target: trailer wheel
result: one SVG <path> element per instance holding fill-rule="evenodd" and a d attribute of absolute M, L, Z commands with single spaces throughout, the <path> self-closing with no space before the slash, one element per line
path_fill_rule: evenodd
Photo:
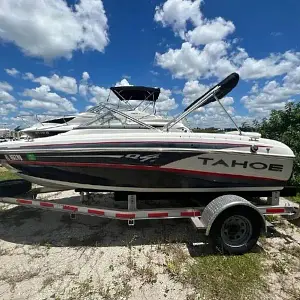
<path fill-rule="evenodd" d="M 21 179 L 17 179 L 15 180 L 11 180 L 1 181 L 0 184 L 0 197 L 12 197 L 27 193 L 27 192 L 31 190 L 32 184 L 29 182 L 25 180 Z"/>
<path fill-rule="evenodd" d="M 257 217 L 253 211 L 245 209 L 238 208 L 234 209 L 225 210 L 215 221 L 211 230 L 210 236 L 212 240 L 215 247 L 223 253 L 236 254 L 242 254 L 251 250 L 256 243 L 260 235 L 261 228 L 259 222 L 257 222 Z"/>

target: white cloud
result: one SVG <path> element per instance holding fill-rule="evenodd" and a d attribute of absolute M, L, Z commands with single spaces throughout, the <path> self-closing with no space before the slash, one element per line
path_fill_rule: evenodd
<path fill-rule="evenodd" d="M 172 94 L 171 90 L 162 88 L 160 90 L 160 94 L 157 100 L 156 104 L 156 108 L 157 112 L 163 112 L 172 110 L 177 108 L 178 106 L 178 105 L 175 100 L 172 96 Z"/>
<path fill-rule="evenodd" d="M 34 75 L 32 73 L 28 72 L 23 75 L 23 79 L 28 80 L 34 80 Z"/>
<path fill-rule="evenodd" d="M 109 41 L 107 32 L 108 30 L 107 19 L 103 5 L 102 0 L 82 0 L 72 7 L 67 5 L 67 1 L 59 0 L 36 1 L 20 0 L 0 1 L 0 37 L 5 41 L 11 42 L 15 44 L 27 55 L 41 57 L 45 59 L 52 59 L 58 57 L 62 57 L 71 58 L 73 51 L 80 49 L 83 51 L 91 49 L 103 52 Z"/>
<path fill-rule="evenodd" d="M 54 112 L 59 112 L 63 113 L 68 112 L 75 112 L 77 111 L 74 107 L 71 101 L 67 100 L 67 99 L 62 97 L 57 94 L 50 91 L 50 87 L 46 85 L 43 85 L 39 87 L 34 89 L 25 89 L 22 96 L 31 97 L 33 100 L 25 100 L 21 101 L 23 107 L 27 108 L 38 109 L 46 109 L 44 110 L 50 109 Z"/>
<path fill-rule="evenodd" d="M 234 24 L 230 21 L 227 21 L 220 17 L 218 17 L 217 19 L 204 21 L 204 23 L 187 32 L 186 35 L 186 40 L 190 42 L 195 45 L 204 45 L 213 42 L 222 40 L 226 38 L 230 34 L 234 32 L 235 28 Z"/>
<path fill-rule="evenodd" d="M 178 78 L 194 79 L 201 78 L 208 78 L 214 76 L 222 79 L 232 72 L 238 72 L 242 79 L 249 80 L 267 78 L 271 78 L 277 76 L 286 74 L 300 66 L 300 52 L 295 52 L 289 51 L 279 54 L 271 54 L 267 57 L 258 60 L 254 58 L 249 57 L 245 49 L 239 48 L 235 51 L 230 53 L 230 44 L 222 41 L 207 44 L 201 49 L 193 46 L 188 42 L 183 43 L 180 49 L 170 49 L 166 52 L 162 54 L 156 52 L 156 63 L 161 67 L 170 71 L 173 77 Z"/>
<path fill-rule="evenodd" d="M 82 79 L 83 81 L 87 81 L 90 77 L 89 73 L 85 71 L 85 72 L 82 73 Z"/>
<path fill-rule="evenodd" d="M 23 101 L 22 106 L 25 108 L 36 109 L 53 110 L 57 110 L 58 106 L 56 103 L 49 102 L 45 102 L 40 100 L 33 99 L 29 101 Z"/>
<path fill-rule="evenodd" d="M 43 97 L 49 93 L 51 89 L 50 88 L 50 87 L 46 85 L 43 85 L 34 89 L 25 89 L 23 93 L 21 94 L 24 96 L 30 97 L 37 98 Z"/>
<path fill-rule="evenodd" d="M 257 60 L 249 57 L 244 60 L 239 70 L 241 77 L 245 79 L 250 79 L 269 78 L 287 73 L 295 67 L 295 65 L 300 64 L 300 52 L 294 53 L 290 51 L 281 54 L 272 54 L 268 57 L 261 59 Z"/>
<path fill-rule="evenodd" d="M 17 69 L 13 68 L 11 69 L 5 69 L 6 73 L 11 76 L 16 77 L 19 73 L 19 71 Z M 1 35 L 1 26 L 0 28 L 0 37 Z M 1 23 L 1 19 L 0 17 L 0 21 Z M 1 15 L 1 11 L 0 13 Z"/>
<path fill-rule="evenodd" d="M 10 102 L 15 100 L 15 98 L 6 91 L 2 90 L 0 90 L 0 101 L 3 102 Z"/>
<path fill-rule="evenodd" d="M 209 87 L 200 83 L 196 80 L 192 81 L 187 81 L 183 89 L 183 93 L 184 97 L 182 103 L 182 104 L 186 106 L 190 104 L 199 97 L 206 92 L 209 88 Z"/>
<path fill-rule="evenodd" d="M 13 89 L 13 87 L 9 84 L 6 82 L 0 82 L 0 90 L 7 91 L 12 91 Z"/>
<path fill-rule="evenodd" d="M 198 127 L 201 128 L 207 128 L 211 127 L 223 129 L 226 128 L 234 128 L 234 124 L 231 121 L 224 113 L 224 112 L 220 110 L 216 113 L 214 112 L 207 112 L 209 113 L 201 112 L 195 113 L 195 114 L 188 118 L 188 122 L 192 128 Z M 254 118 L 252 117 L 235 114 L 235 115 L 231 116 L 233 117 L 235 122 L 240 126 L 241 126 L 243 122 L 248 122 L 246 123 L 251 124 L 253 122 Z"/>
<path fill-rule="evenodd" d="M 195 25 L 200 25 L 202 16 L 200 9 L 199 10 L 202 0 L 168 0 L 161 6 L 156 6 L 155 11 L 154 20 L 161 23 L 164 27 L 171 26 L 175 33 L 180 35 L 184 39 L 184 34 L 186 30 L 187 21 L 191 21 Z"/>
<path fill-rule="evenodd" d="M 87 96 L 88 90 L 88 85 L 84 84 L 80 84 L 79 87 L 79 91 L 80 95 L 85 96 Z"/>
<path fill-rule="evenodd" d="M 89 101 L 93 103 L 106 102 L 110 91 L 109 89 L 102 87 L 96 86 L 92 85 L 94 86 L 89 87 L 89 91 L 93 96 Z"/>
<path fill-rule="evenodd" d="M 117 82 L 115 86 L 131 86 L 131 85 L 126 78 L 124 78 L 119 82 Z"/>
<path fill-rule="evenodd" d="M 179 49 L 174 49 L 170 48 L 164 53 L 156 53 L 155 58 L 157 65 L 170 71 L 173 77 L 177 78 L 196 79 L 214 77 L 225 77 L 230 73 L 235 71 L 239 73 L 242 79 L 248 80 L 252 79 L 269 78 L 286 74 L 300 65 L 300 52 L 296 52 L 291 50 L 283 53 L 272 53 L 263 58 L 258 59 L 249 56 L 246 50 L 238 46 L 239 40 L 235 38 L 233 41 L 225 40 L 228 36 L 234 32 L 235 26 L 230 20 L 226 21 L 221 17 L 210 19 L 205 18 L 201 10 L 201 5 L 204 1 L 180 0 L 168 0 L 161 6 L 156 8 L 154 19 L 165 27 L 170 26 L 176 34 L 185 40 Z M 189 24 L 189 31 L 187 28 Z"/>
<path fill-rule="evenodd" d="M 194 47 L 188 42 L 183 43 L 181 49 L 170 49 L 165 53 L 162 54 L 156 53 L 156 60 L 157 64 L 163 68 L 171 71 L 172 75 L 176 78 L 183 78 L 194 79 L 204 77 L 208 77 L 212 75 L 216 75 L 219 67 L 218 62 L 222 61 L 222 59 L 227 53 L 228 44 L 222 41 L 206 44 L 202 51 Z M 232 69 L 231 64 L 228 69 Z"/>
<path fill-rule="evenodd" d="M 300 94 L 300 66 L 291 71 L 283 78 L 282 83 L 277 82 L 279 81 L 274 80 L 267 82 L 260 88 L 258 84 L 254 84 L 250 91 L 251 92 L 240 100 L 249 111 L 251 113 L 259 117 L 263 117 L 268 116 L 272 109 L 283 109 L 286 103 L 293 100 L 296 96 Z"/>
<path fill-rule="evenodd" d="M 3 116 L 7 115 L 12 112 L 16 111 L 17 109 L 16 105 L 15 105 L 11 103 L 2 103 L 0 99 L 0 115 L 5 115 Z"/>
<path fill-rule="evenodd" d="M 88 92 L 88 88 L 89 88 L 87 83 L 90 77 L 89 73 L 87 72 L 83 72 L 82 75 L 81 83 L 79 85 L 79 89 L 78 87 L 79 93 L 83 96 L 87 96 Z"/>
<path fill-rule="evenodd" d="M 285 84 L 289 86 L 291 88 L 295 88 L 293 89 L 299 90 L 300 86 L 300 66 L 297 66 L 299 67 L 293 69 L 285 76 L 283 80 L 284 80 Z"/>
<path fill-rule="evenodd" d="M 36 82 L 40 83 L 42 85 L 47 85 L 55 89 L 56 90 L 64 92 L 70 94 L 76 94 L 77 92 L 77 85 L 76 80 L 75 78 L 66 76 L 60 77 L 58 75 L 54 74 L 53 76 L 49 77 L 42 76 L 34 79 L 33 81 Z"/>
<path fill-rule="evenodd" d="M 178 35 L 183 39 L 195 45 L 204 45 L 213 42 L 222 40 L 235 31 L 235 26 L 231 21 L 227 21 L 220 17 L 210 20 L 203 17 L 200 7 L 203 2 L 202 0 L 168 0 L 162 5 L 156 7 L 156 11 L 154 17 L 154 21 L 161 23 L 164 27 L 171 26 L 176 35 Z M 187 31 L 187 26 L 190 21 L 194 29 Z"/>

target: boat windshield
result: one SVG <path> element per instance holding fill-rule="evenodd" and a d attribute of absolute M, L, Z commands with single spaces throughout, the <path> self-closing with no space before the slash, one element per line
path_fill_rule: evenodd
<path fill-rule="evenodd" d="M 95 113 L 96 115 L 93 119 L 88 122 L 82 124 L 77 128 L 82 128 L 98 126 L 105 127 L 117 127 L 121 126 L 123 127 L 140 125 L 143 127 L 154 129 L 160 126 L 158 126 L 152 126 L 145 123 L 150 120 L 152 121 L 150 122 L 159 124 L 159 121 L 164 119 L 162 117 L 156 116 L 152 114 L 147 113 L 146 111 L 142 111 L 138 109 L 134 109 L 125 104 L 120 106 L 112 103 L 102 103 L 90 109 L 89 112 Z M 163 127 L 164 123 L 163 125 L 159 127 Z"/>

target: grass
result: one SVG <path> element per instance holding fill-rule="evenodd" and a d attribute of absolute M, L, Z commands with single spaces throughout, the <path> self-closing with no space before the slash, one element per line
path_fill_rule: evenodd
<path fill-rule="evenodd" d="M 261 259 L 259 255 L 254 253 L 250 253 L 242 256 L 206 256 L 196 259 L 194 263 L 187 268 L 186 273 L 190 282 L 193 286 L 198 288 L 202 285 L 207 294 L 213 299 L 251 299 L 255 299 L 255 297 L 260 298 L 258 294 L 257 295 L 258 288 L 262 283 L 261 279 L 263 272 L 263 268 L 261 264 Z"/>
<path fill-rule="evenodd" d="M 288 199 L 296 203 L 299 203 L 300 205 L 300 194 L 299 192 L 296 196 L 292 197 L 287 197 Z"/>
<path fill-rule="evenodd" d="M 15 173 L 11 172 L 6 169 L 2 167 L 0 167 L 0 181 L 7 180 L 17 179 L 19 178 Z"/>
<path fill-rule="evenodd" d="M 166 264 L 168 272 L 173 279 L 180 282 L 186 286 L 191 286 L 200 298 L 198 299 L 220 299 L 224 300 L 243 299 L 261 299 L 260 291 L 264 290 L 265 285 L 263 276 L 265 272 L 263 264 L 263 255 L 258 253 L 250 253 L 243 255 L 235 256 L 213 255 L 206 255 L 191 259 L 182 249 L 175 250 L 175 247 L 169 251 L 170 255 Z"/>

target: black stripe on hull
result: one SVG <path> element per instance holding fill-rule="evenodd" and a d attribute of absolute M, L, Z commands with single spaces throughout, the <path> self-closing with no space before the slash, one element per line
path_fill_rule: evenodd
<path fill-rule="evenodd" d="M 196 152 L 198 153 L 190 152 L 156 152 L 134 151 L 128 152 L 112 151 L 110 152 L 107 151 L 103 152 L 69 152 L 41 153 L 31 154 L 30 152 L 27 154 L 16 154 L 21 157 L 20 164 L 23 162 L 28 162 L 32 161 L 33 163 L 36 161 L 44 163 L 49 163 L 53 162 L 62 163 L 86 163 L 123 164 L 130 165 L 153 166 L 162 166 L 179 160 L 196 156 L 197 156 L 206 152 Z M 17 161 L 11 161 L 11 163 L 17 163 Z"/>
<path fill-rule="evenodd" d="M 166 169 L 162 170 L 124 169 L 120 168 L 92 167 L 73 167 L 61 166 L 57 167 L 49 166 L 27 165 L 12 165 L 24 174 L 29 176 L 53 180 L 62 182 L 69 182 L 92 185 L 96 186 L 127 187 L 148 189 L 179 188 L 187 189 L 204 188 L 261 187 L 284 186 L 285 182 L 276 180 L 266 179 L 259 179 L 227 176 L 223 174 L 220 176 L 217 174 L 200 174 L 190 173 L 174 172 L 174 170 L 167 171 Z"/>

